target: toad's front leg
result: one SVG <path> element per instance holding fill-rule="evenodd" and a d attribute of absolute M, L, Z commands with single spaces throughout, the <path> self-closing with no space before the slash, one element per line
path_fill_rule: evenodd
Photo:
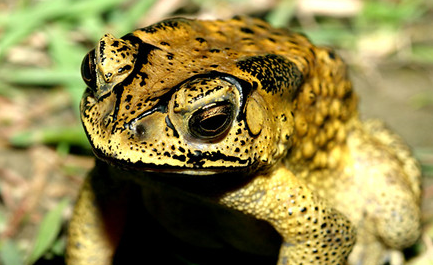
<path fill-rule="evenodd" d="M 69 225 L 68 236 L 68 241 L 66 253 L 66 264 L 71 265 L 111 265 L 113 261 L 113 257 L 121 237 L 125 222 L 128 188 L 124 185 L 120 185 L 113 180 L 106 174 L 106 170 L 99 170 L 95 168 L 86 179 L 81 189 L 79 197 L 75 206 L 73 216 Z"/>
<path fill-rule="evenodd" d="M 221 198 L 221 203 L 255 217 L 269 222 L 284 239 L 280 251 L 278 264 L 345 264 L 355 241 L 355 230 L 347 218 L 329 206 L 309 189 L 286 168 L 282 167 L 269 175 L 260 175 L 240 189 L 229 193 Z"/>

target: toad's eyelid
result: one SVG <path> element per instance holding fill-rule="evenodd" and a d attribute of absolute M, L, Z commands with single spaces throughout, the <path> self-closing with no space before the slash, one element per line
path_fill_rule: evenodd
<path fill-rule="evenodd" d="M 244 92 L 241 85 L 237 80 L 237 79 L 231 76 L 225 75 L 227 76 L 221 76 L 221 79 L 225 80 L 234 85 L 238 89 L 240 98 L 239 100 L 242 105 L 243 105 L 244 101 L 244 96 L 243 94 Z"/>

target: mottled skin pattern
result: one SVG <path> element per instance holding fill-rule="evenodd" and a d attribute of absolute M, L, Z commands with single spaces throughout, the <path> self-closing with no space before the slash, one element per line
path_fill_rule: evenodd
<path fill-rule="evenodd" d="M 272 27 L 261 20 L 237 17 L 226 21 L 201 21 L 182 19 L 170 19 L 136 31 L 119 39 L 107 34 L 83 61 L 82 74 L 87 86 L 81 105 L 83 125 L 98 158 L 97 164 L 84 183 L 70 224 L 67 257 L 67 265 L 96 264 L 127 264 L 140 261 L 144 264 L 185 264 L 185 260 L 201 264 L 344 264 L 381 264 L 387 258 L 393 264 L 403 264 L 401 250 L 415 242 L 420 232 L 420 170 L 405 144 L 378 122 L 361 122 L 358 118 L 356 97 L 341 59 L 329 49 L 315 46 L 304 36 Z"/>

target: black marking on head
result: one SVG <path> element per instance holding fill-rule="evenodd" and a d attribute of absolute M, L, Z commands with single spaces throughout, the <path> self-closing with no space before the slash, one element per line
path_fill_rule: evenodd
<path fill-rule="evenodd" d="M 281 93 L 284 89 L 291 88 L 296 89 L 303 83 L 303 74 L 294 63 L 281 56 L 272 54 L 262 56 L 255 56 L 249 57 L 244 60 L 237 62 L 237 66 L 242 70 L 250 74 L 259 79 L 265 91 L 272 94 Z"/>
<path fill-rule="evenodd" d="M 173 136 L 177 138 L 179 138 L 179 134 L 177 130 L 175 128 L 168 116 L 166 116 L 165 121 L 168 128 L 172 129 L 173 133 Z"/>
<path fill-rule="evenodd" d="M 184 155 L 173 155 L 172 158 L 178 160 L 182 162 L 185 162 L 186 160 L 186 156 Z"/>
<path fill-rule="evenodd" d="M 128 51 L 129 49 L 130 48 L 126 45 L 122 45 L 121 47 L 116 50 L 116 52 L 120 53 L 120 52 L 124 51 Z"/>
<path fill-rule="evenodd" d="M 142 87 L 144 87 L 146 85 L 146 81 L 148 78 L 148 74 L 146 72 L 140 71 L 138 72 L 137 72 L 136 76 L 139 77 L 139 76 L 141 77 L 141 81 L 139 85 Z"/>
<path fill-rule="evenodd" d="M 159 48 L 150 44 L 142 42 L 142 40 L 135 36 L 131 34 L 128 34 L 121 38 L 124 40 L 128 40 L 133 45 L 138 44 L 138 51 L 136 57 L 137 59 L 135 63 L 134 68 L 130 75 L 123 81 L 123 85 L 126 86 L 132 83 L 136 74 L 141 72 L 142 66 L 149 63 L 148 57 L 150 53 L 154 50 L 160 50 Z"/>
<path fill-rule="evenodd" d="M 237 156 L 229 156 L 224 154 L 219 151 L 209 152 L 210 151 L 203 152 L 199 150 L 195 150 L 194 152 L 188 151 L 187 156 L 188 160 L 185 162 L 188 164 L 192 164 L 194 168 L 201 168 L 206 161 L 216 161 L 221 160 L 225 161 L 236 162 L 244 166 L 248 166 L 252 164 L 251 162 L 251 158 L 245 159 L 241 159 Z"/>
<path fill-rule="evenodd" d="M 104 53 L 106 42 L 102 40 L 99 42 L 99 53 L 100 55 L 104 54 Z M 101 62 L 103 62 L 105 60 L 105 56 L 104 58 L 101 58 Z"/>
<path fill-rule="evenodd" d="M 141 28 L 140 30 L 144 32 L 152 34 L 157 32 L 157 29 L 153 27 L 149 26 L 150 27 Z"/>
<path fill-rule="evenodd" d="M 172 53 L 167 53 L 166 57 L 167 57 L 168 60 L 172 60 L 174 58 L 174 54 Z"/>
<path fill-rule="evenodd" d="M 241 27 L 240 30 L 245 33 L 250 34 L 254 34 L 254 31 L 249 28 L 245 27 Z"/>
<path fill-rule="evenodd" d="M 309 48 L 309 50 L 314 57 L 315 58 L 316 58 L 316 54 L 313 48 Z"/>
<path fill-rule="evenodd" d="M 113 89 L 113 91 L 116 97 L 116 100 L 114 109 L 112 117 L 113 122 L 116 122 L 121 102 L 122 95 L 124 90 L 124 86 L 120 83 L 121 84 L 117 84 Z M 115 129 L 115 126 L 113 126 L 113 133 Z"/>
<path fill-rule="evenodd" d="M 131 69 L 132 67 L 129 65 L 125 65 L 125 66 L 118 69 L 118 72 L 119 74 L 125 71 L 127 71 Z"/>
<path fill-rule="evenodd" d="M 260 24 L 255 24 L 256 27 L 263 29 L 267 29 L 269 28 L 264 25 Z"/>
<path fill-rule="evenodd" d="M 277 41 L 273 38 L 269 37 L 268 37 L 268 40 L 274 43 Z"/>
<path fill-rule="evenodd" d="M 169 29 L 175 29 L 179 27 L 180 23 L 188 23 L 189 25 L 189 21 L 188 19 L 178 18 L 170 18 L 172 19 L 167 19 L 149 26 L 144 28 L 139 29 L 147 33 L 151 33 L 152 34 L 157 32 L 161 30 L 163 31 Z"/>

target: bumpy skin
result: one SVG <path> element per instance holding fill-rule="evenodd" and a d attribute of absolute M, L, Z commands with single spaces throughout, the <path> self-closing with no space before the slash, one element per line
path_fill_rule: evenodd
<path fill-rule="evenodd" d="M 395 265 L 402 262 L 400 250 L 414 243 L 420 232 L 420 169 L 402 141 L 378 122 L 360 122 L 356 111 L 357 101 L 342 60 L 329 49 L 312 45 L 304 36 L 272 27 L 261 20 L 237 17 L 226 21 L 200 21 L 184 19 L 170 19 L 136 31 L 119 39 L 107 34 L 83 61 L 82 74 L 87 86 L 81 105 L 83 125 L 99 160 L 82 188 L 69 229 L 67 265 L 127 263 L 136 255 L 144 263 L 172 264 L 187 260 L 203 264 L 256 264 L 260 261 L 281 264 L 346 264 L 348 256 L 352 264 L 380 264 L 388 257 Z"/>

